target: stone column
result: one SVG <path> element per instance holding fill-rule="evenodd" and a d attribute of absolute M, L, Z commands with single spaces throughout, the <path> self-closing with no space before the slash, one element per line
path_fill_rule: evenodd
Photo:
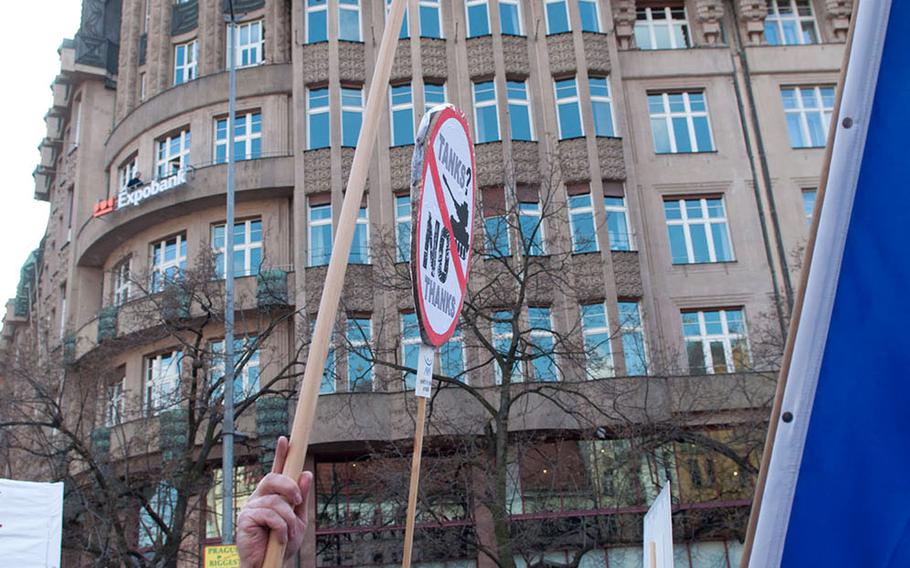
<path fill-rule="evenodd" d="M 721 23 L 724 12 L 723 5 L 721 0 L 696 0 L 696 17 L 701 25 L 705 45 L 716 45 L 720 39 L 721 35 Z"/>
<path fill-rule="evenodd" d="M 833 36 L 835 41 L 845 42 L 849 27 L 852 10 L 853 0 L 825 0 L 826 17 L 830 24 Z"/>
<path fill-rule="evenodd" d="M 151 18 L 148 36 L 147 61 L 148 68 L 147 97 L 151 97 L 167 88 L 171 82 L 171 54 L 172 50 L 170 28 L 172 9 L 172 3 L 168 0 L 150 0 L 151 4 Z"/>
<path fill-rule="evenodd" d="M 138 77 L 137 73 L 138 57 L 138 46 L 142 14 L 140 13 L 141 1 L 124 2 L 121 22 L 120 41 L 121 48 L 119 61 L 115 121 L 122 119 L 131 109 L 135 107 L 138 96 Z"/>
<path fill-rule="evenodd" d="M 288 0 L 268 0 L 266 7 L 265 23 L 266 43 L 266 58 L 269 63 L 286 63 L 290 61 L 290 10 Z"/>
<path fill-rule="evenodd" d="M 223 29 L 225 25 L 224 15 L 221 0 L 199 0 L 198 38 L 199 46 L 199 75 L 204 76 L 219 72 L 223 69 L 224 58 L 220 57 L 225 49 Z"/>
<path fill-rule="evenodd" d="M 747 36 L 747 42 L 751 45 L 759 45 L 764 43 L 764 21 L 768 13 L 766 0 L 739 0 L 740 24 L 744 26 Z"/>
<path fill-rule="evenodd" d="M 613 0 L 613 14 L 616 37 L 619 49 L 630 49 L 634 47 L 634 29 L 636 18 L 635 0 Z"/>

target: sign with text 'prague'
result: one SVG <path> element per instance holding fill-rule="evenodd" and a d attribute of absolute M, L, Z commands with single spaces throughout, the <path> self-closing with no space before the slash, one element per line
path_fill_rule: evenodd
<path fill-rule="evenodd" d="M 438 347 L 447 341 L 454 332 L 463 303 L 466 288 L 472 245 L 476 188 L 473 144 L 465 116 L 452 105 L 441 105 L 428 112 L 420 125 L 412 166 L 412 195 L 415 201 L 412 235 L 412 255 L 411 262 L 415 303 L 424 344 Z"/>

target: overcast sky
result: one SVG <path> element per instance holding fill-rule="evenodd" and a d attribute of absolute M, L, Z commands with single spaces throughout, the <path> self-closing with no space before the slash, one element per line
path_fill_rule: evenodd
<path fill-rule="evenodd" d="M 0 174 L 4 182 L 0 197 L 0 214 L 4 220 L 0 225 L 0 306 L 15 295 L 20 269 L 31 250 L 37 247 L 44 233 L 48 214 L 48 204 L 34 199 L 34 182 L 31 174 L 41 159 L 37 147 L 47 132 L 43 118 L 53 102 L 49 86 L 59 71 L 58 48 L 64 38 L 72 38 L 79 27 L 81 0 L 33 0 L 23 2 L 3 2 L 5 19 L 8 23 L 3 34 L 6 54 L 5 85 L 0 90 L 0 108 L 4 109 L 3 123 L 6 134 L 0 138 Z"/>

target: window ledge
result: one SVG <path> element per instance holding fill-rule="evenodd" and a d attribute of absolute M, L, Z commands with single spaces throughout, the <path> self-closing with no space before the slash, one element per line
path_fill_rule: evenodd
<path fill-rule="evenodd" d="M 737 259 L 732 260 L 709 262 L 679 263 L 671 263 L 673 267 L 706 267 L 720 265 L 730 265 L 737 264 Z"/>
<path fill-rule="evenodd" d="M 655 156 L 679 156 L 702 155 L 719 154 L 719 150 L 709 150 L 705 151 L 683 152 L 655 152 Z"/>

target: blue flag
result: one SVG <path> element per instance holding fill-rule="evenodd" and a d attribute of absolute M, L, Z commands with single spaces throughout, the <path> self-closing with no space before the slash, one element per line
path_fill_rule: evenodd
<path fill-rule="evenodd" d="M 796 338 L 749 567 L 910 567 L 910 343 L 907 326 L 910 315 L 910 0 L 861 0 L 859 7 L 843 96 L 827 184 L 805 298 Z"/>

